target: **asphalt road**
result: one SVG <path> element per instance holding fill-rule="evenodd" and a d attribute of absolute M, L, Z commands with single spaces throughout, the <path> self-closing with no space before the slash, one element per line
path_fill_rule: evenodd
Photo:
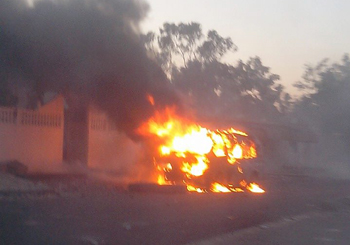
<path fill-rule="evenodd" d="M 126 192 L 115 186 L 92 183 L 84 180 L 70 181 L 63 180 L 54 183 L 54 187 L 58 194 L 5 196 L 0 198 L 0 244 L 135 244 L 220 244 L 231 244 L 237 235 L 254 239 L 242 244 L 270 244 L 269 239 L 278 237 L 274 230 L 283 229 L 281 224 L 288 223 L 293 225 L 295 220 L 299 222 L 297 226 L 307 230 L 310 222 L 340 214 L 350 206 L 350 181 L 290 176 L 279 177 L 270 176 L 263 183 L 267 192 L 263 194 L 234 193 L 224 194 L 183 194 L 136 192 Z M 257 243 L 261 236 L 252 236 L 248 234 L 266 234 L 264 243 Z M 289 234 L 294 243 L 299 236 L 297 231 Z M 314 217 L 314 219 L 305 219 L 301 217 Z"/>

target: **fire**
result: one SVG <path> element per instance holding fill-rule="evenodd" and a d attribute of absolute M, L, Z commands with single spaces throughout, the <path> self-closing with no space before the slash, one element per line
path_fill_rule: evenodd
<path fill-rule="evenodd" d="M 159 185 L 163 185 L 168 184 L 168 183 L 167 179 L 166 181 L 164 175 L 159 174 L 158 177 L 157 182 Z"/>
<path fill-rule="evenodd" d="M 157 111 L 155 115 L 139 128 L 139 133 L 145 136 L 149 136 L 156 146 L 155 159 L 155 164 L 159 173 L 157 184 L 186 184 L 188 191 L 200 192 L 200 193 L 209 191 L 216 192 L 243 192 L 242 186 L 252 192 L 264 193 L 264 190 L 254 183 L 247 184 L 243 179 L 238 187 L 232 183 L 239 180 L 233 179 L 232 175 L 243 177 L 244 173 L 242 169 L 241 164 L 237 164 L 238 160 L 256 158 L 257 154 L 254 143 L 249 139 L 247 134 L 241 131 L 231 128 L 224 130 L 211 130 L 190 122 L 177 116 L 172 109 L 167 108 L 164 112 Z M 149 101 L 153 106 L 154 102 L 153 97 L 149 96 Z"/>
<path fill-rule="evenodd" d="M 226 193 L 231 192 L 231 190 L 223 185 L 220 184 L 216 182 L 214 183 L 213 183 L 211 187 L 211 191 L 215 192 L 219 192 Z"/>
<path fill-rule="evenodd" d="M 248 190 L 254 193 L 265 193 L 265 189 L 264 191 L 258 184 L 254 183 L 250 183 L 247 187 Z"/>
<path fill-rule="evenodd" d="M 236 144 L 233 149 L 232 152 L 232 157 L 236 159 L 242 159 L 243 154 L 243 150 L 241 146 L 238 144 Z"/>
<path fill-rule="evenodd" d="M 154 99 L 152 95 L 147 95 L 147 99 L 149 103 L 153 106 L 155 105 L 155 103 Z"/>
<path fill-rule="evenodd" d="M 205 193 L 203 192 L 206 192 L 202 189 L 201 188 L 190 185 L 187 185 L 187 190 L 191 192 Z"/>
<path fill-rule="evenodd" d="M 209 153 L 213 145 L 213 144 L 212 140 L 208 136 L 208 131 L 207 129 L 195 126 L 191 126 L 194 127 L 189 130 L 191 131 L 185 134 L 186 135 L 181 135 L 175 136 L 170 146 L 171 152 L 185 153 L 186 152 L 195 154 L 202 155 Z"/>
<path fill-rule="evenodd" d="M 191 178 L 191 176 L 195 176 L 197 177 L 203 175 L 203 174 L 208 167 L 207 163 L 204 161 L 208 161 L 207 160 L 205 157 L 201 157 L 197 156 L 197 162 L 192 164 L 190 163 L 184 162 L 181 169 L 184 173 L 187 173 L 189 178 Z"/>
<path fill-rule="evenodd" d="M 256 193 L 265 193 L 265 190 L 261 188 L 258 184 L 254 183 L 255 182 L 247 184 L 246 181 L 242 180 L 240 183 L 241 186 L 246 188 L 247 189 L 251 192 Z"/>

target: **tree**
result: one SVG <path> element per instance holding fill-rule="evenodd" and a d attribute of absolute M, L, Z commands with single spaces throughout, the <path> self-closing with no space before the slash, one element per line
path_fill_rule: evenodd
<path fill-rule="evenodd" d="M 229 37 L 225 38 L 221 36 L 214 30 L 209 30 L 207 35 L 204 39 L 204 37 L 200 23 L 192 22 L 187 24 L 183 23 L 176 24 L 172 23 L 164 23 L 162 27 L 159 29 L 159 33 L 158 37 L 155 32 L 149 32 L 141 37 L 145 47 L 152 56 L 156 58 L 156 59 L 163 69 L 171 77 L 172 72 L 178 68 L 185 67 L 191 62 L 200 61 L 201 63 L 206 62 L 219 61 L 223 56 L 229 52 L 238 50 L 236 46 Z"/>
<path fill-rule="evenodd" d="M 282 114 L 287 112 L 291 97 L 284 90 L 283 86 L 275 82 L 279 80 L 279 75 L 270 73 L 269 68 L 263 65 L 259 57 L 250 58 L 247 62 L 239 61 L 236 66 L 221 62 L 223 56 L 236 51 L 237 47 L 230 37 L 223 38 L 216 30 L 209 30 L 206 36 L 203 35 L 200 24 L 193 22 L 188 24 L 181 23 L 177 25 L 172 23 L 164 23 L 158 35 L 152 32 L 143 36 L 145 47 L 152 56 L 156 58 L 159 63 L 168 75 L 174 87 L 181 92 L 188 106 L 196 112 L 198 117 L 207 118 L 211 117 L 232 118 L 259 121 L 276 121 L 281 120 Z"/>
<path fill-rule="evenodd" d="M 350 62 L 349 55 L 345 54 L 340 63 L 329 64 L 328 58 L 322 61 L 314 67 L 307 65 L 302 81 L 297 82 L 295 86 L 305 93 L 297 102 L 293 112 L 295 117 L 301 121 L 310 125 L 321 134 L 323 142 L 328 142 L 329 151 L 332 158 L 337 158 L 344 155 L 343 152 L 348 152 L 347 148 L 350 143 L 350 100 L 349 96 L 350 92 Z"/>
<path fill-rule="evenodd" d="M 286 107 L 282 96 L 283 92 L 283 86 L 275 83 L 280 78 L 276 75 L 270 73 L 268 68 L 262 65 L 259 58 L 255 57 L 250 59 L 246 64 L 242 60 L 235 66 L 218 62 L 211 62 L 203 64 L 196 62 L 191 63 L 188 67 L 184 68 L 173 78 L 173 82 L 178 89 L 189 97 L 193 106 L 200 115 L 207 117 L 210 115 L 228 119 L 229 118 L 242 119 L 254 121 L 263 121 L 268 122 L 273 120 L 277 121 L 282 113 L 277 109 Z"/>
<path fill-rule="evenodd" d="M 210 30 L 207 35 L 207 40 L 204 41 L 200 47 L 198 47 L 198 52 L 203 62 L 207 62 L 218 61 L 229 51 L 237 51 L 237 46 L 232 42 L 231 38 L 224 38 L 219 35 L 215 30 Z"/>

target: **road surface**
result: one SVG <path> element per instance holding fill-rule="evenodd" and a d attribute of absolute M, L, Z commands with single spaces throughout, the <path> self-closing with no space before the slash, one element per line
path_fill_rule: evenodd
<path fill-rule="evenodd" d="M 97 183 L 85 179 L 56 181 L 52 184 L 57 194 L 12 194 L 0 196 L 0 244 L 148 244 L 234 244 L 271 244 L 309 244 L 305 239 L 311 238 L 312 244 L 339 244 L 350 236 L 344 233 L 349 227 L 348 223 L 350 202 L 350 181 L 300 176 L 271 176 L 262 182 L 266 190 L 265 194 L 236 193 L 209 194 L 128 192 L 114 185 Z"/>

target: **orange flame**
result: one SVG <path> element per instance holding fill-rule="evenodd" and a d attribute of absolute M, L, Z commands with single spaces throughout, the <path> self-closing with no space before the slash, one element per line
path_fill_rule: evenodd
<path fill-rule="evenodd" d="M 203 174 L 208 167 L 207 162 L 206 164 L 207 159 L 203 156 L 203 157 L 198 156 L 196 157 L 197 161 L 196 163 L 192 163 L 184 162 L 181 169 L 183 172 L 188 174 L 189 178 L 191 178 L 191 176 L 195 176 L 197 177 L 203 175 Z"/>
<path fill-rule="evenodd" d="M 265 193 L 265 189 L 264 191 L 258 184 L 254 183 L 250 183 L 247 187 L 248 190 L 254 193 Z"/>
<path fill-rule="evenodd" d="M 156 105 L 155 104 L 154 97 L 153 96 L 148 94 L 147 97 L 147 99 L 152 106 Z"/>
<path fill-rule="evenodd" d="M 216 192 L 227 193 L 231 192 L 231 190 L 225 186 L 220 184 L 216 182 L 212 184 L 211 187 L 211 191 Z"/>
<path fill-rule="evenodd" d="M 226 159 L 229 164 L 236 164 L 237 160 L 253 158 L 257 157 L 255 146 L 251 141 L 247 140 L 247 134 L 243 132 L 231 128 L 227 130 L 217 130 L 213 131 L 193 123 L 189 123 L 186 119 L 176 117 L 173 109 L 168 108 L 163 112 L 156 112 L 155 116 L 139 128 L 139 134 L 157 137 L 158 151 L 156 158 L 160 159 L 174 156 L 179 170 L 184 176 L 183 183 L 187 180 L 196 180 L 198 177 L 205 176 L 207 171 L 210 171 L 211 165 L 209 154 L 216 157 Z M 242 189 L 217 182 L 213 182 L 209 189 L 214 192 L 239 192 L 243 191 Z M 257 184 L 253 183 L 248 186 L 244 180 L 242 186 L 253 192 L 263 191 Z M 186 183 L 188 191 L 206 192 L 206 190 L 195 185 Z M 173 167 L 169 162 L 167 167 L 159 169 L 161 175 L 171 172 Z M 161 184 L 166 184 L 171 183 L 164 177 L 158 177 L 157 183 Z M 153 96 L 149 96 L 148 99 L 153 106 L 154 103 Z M 242 167 L 238 166 L 238 172 L 243 175 Z"/>
<path fill-rule="evenodd" d="M 202 189 L 198 187 L 193 186 L 189 184 L 187 186 L 187 190 L 191 192 L 205 193 L 203 192 L 206 192 Z"/>

